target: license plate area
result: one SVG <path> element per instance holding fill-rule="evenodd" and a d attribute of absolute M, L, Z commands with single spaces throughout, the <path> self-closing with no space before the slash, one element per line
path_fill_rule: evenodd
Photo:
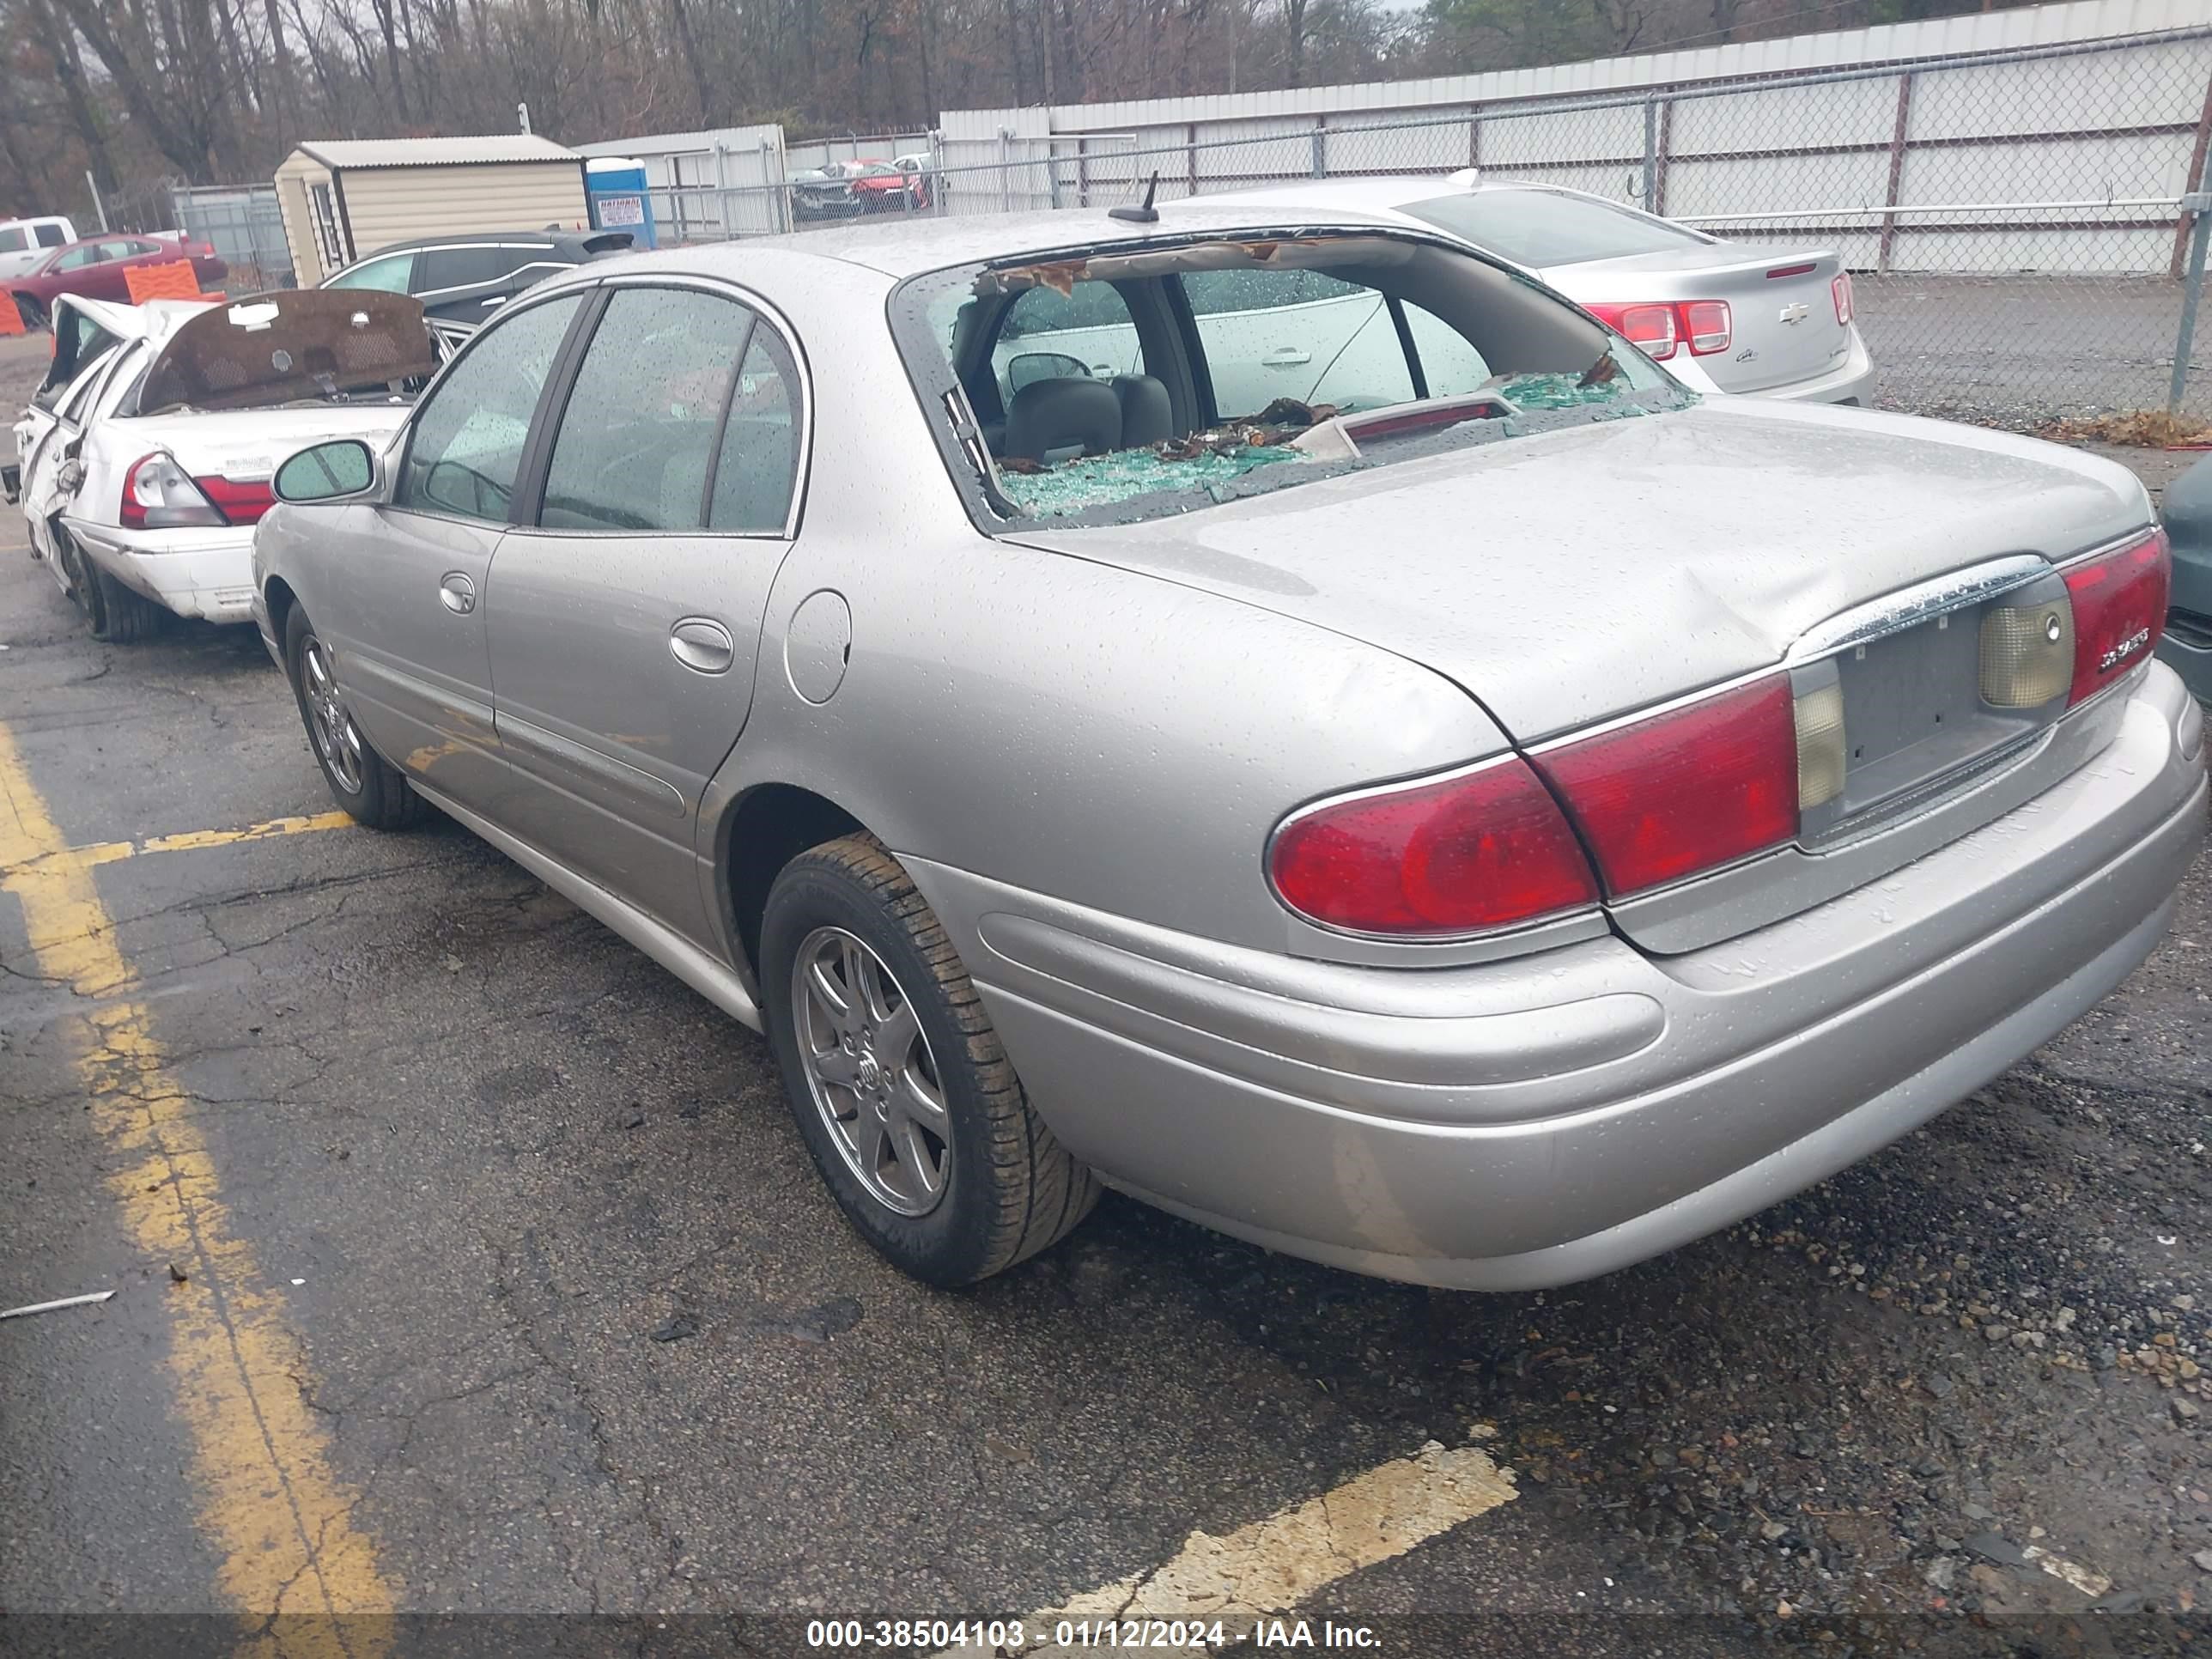
<path fill-rule="evenodd" d="M 1802 814 L 1801 839 L 1809 848 L 1844 839 L 1934 804 L 2021 754 L 2065 710 L 2066 691 L 2034 708 L 1999 708 L 1984 699 L 1982 622 L 1990 608 L 2065 603 L 2063 582 L 2054 574 L 1976 603 L 1920 620 L 1792 669 L 1793 688 L 1799 696 L 1827 684 L 1841 687 L 1845 733 L 1844 787 L 1837 797 Z"/>

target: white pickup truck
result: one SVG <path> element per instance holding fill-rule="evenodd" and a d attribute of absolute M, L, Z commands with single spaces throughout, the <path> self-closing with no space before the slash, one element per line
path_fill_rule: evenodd
<path fill-rule="evenodd" d="M 72 222 L 64 216 L 46 216 L 0 221 L 0 282 L 25 273 L 50 251 L 79 240 Z"/>

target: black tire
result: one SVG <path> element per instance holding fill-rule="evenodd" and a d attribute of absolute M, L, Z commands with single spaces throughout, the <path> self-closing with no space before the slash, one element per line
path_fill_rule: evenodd
<path fill-rule="evenodd" d="M 85 613 L 94 638 L 104 638 L 106 623 L 106 612 L 98 587 L 90 578 L 90 563 L 57 518 L 51 525 L 52 558 L 67 579 L 69 597 Z"/>
<path fill-rule="evenodd" d="M 307 683 L 309 652 L 320 647 L 304 610 L 295 605 L 288 614 L 283 631 L 286 671 L 306 728 L 310 748 L 337 805 L 363 826 L 393 831 L 410 828 L 420 819 L 423 805 L 398 771 L 382 758 L 359 732 L 332 687 L 328 702 L 349 738 L 341 734 L 359 780 L 350 782 L 326 751 L 319 732 L 318 710 L 327 700 L 312 695 Z"/>
<path fill-rule="evenodd" d="M 858 1232 L 902 1272 L 929 1284 L 948 1287 L 970 1284 L 998 1273 L 1058 1242 L 1089 1213 L 1100 1194 L 1097 1177 L 1063 1149 L 1033 1109 L 944 929 L 897 861 L 872 836 L 854 836 L 813 848 L 787 864 L 770 890 L 762 925 L 761 957 L 768 1027 L 793 1111 L 823 1180 Z M 912 1007 L 950 1125 L 939 1196 L 926 1214 L 904 1214 L 863 1183 L 815 1096 L 792 982 L 801 948 L 826 928 L 842 930 L 867 945 Z"/>
<path fill-rule="evenodd" d="M 76 561 L 87 579 L 80 586 L 89 596 L 94 637 L 112 643 L 135 644 L 154 636 L 162 629 L 170 613 L 130 588 L 95 562 L 78 552 Z"/>

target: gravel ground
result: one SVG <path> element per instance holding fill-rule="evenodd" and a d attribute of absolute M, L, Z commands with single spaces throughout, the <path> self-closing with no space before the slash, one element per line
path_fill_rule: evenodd
<path fill-rule="evenodd" d="M 104 864 L 98 890 L 228 1197 L 233 1230 L 276 1275 L 300 1390 L 402 1608 L 471 1615 L 452 1632 L 408 1626 L 390 1651 L 790 1653 L 805 1644 L 762 1614 L 1018 1613 L 1151 1569 L 1200 1530 L 1217 1539 L 1431 1442 L 1486 1449 L 1512 1475 L 1511 1501 L 1309 1596 L 1304 1611 L 1373 1622 L 1393 1655 L 2143 1655 L 2204 1650 L 2197 1601 L 2212 1592 L 2212 1328 L 2211 860 L 2188 877 L 2172 935 L 2109 1000 L 2033 1057 L 1896 1147 L 1734 1230 L 1626 1273 L 1550 1294 L 1471 1297 L 1386 1285 L 1271 1255 L 1112 1198 L 1066 1246 L 972 1294 L 939 1296 L 897 1278 L 855 1241 L 819 1191 L 761 1044 L 511 863 L 449 824 L 398 836 L 341 830 Z M 85 1615 L 216 1610 L 223 1577 L 161 1358 L 170 1300 L 191 1293 L 126 1236 L 70 1053 L 84 1000 L 31 970 L 13 901 L 0 901 L 0 1295 L 118 1285 L 110 1307 L 0 1326 L 0 1610 L 142 1653 L 160 1626 L 97 1626 Z M 0 547 L 0 715 L 72 843 L 239 825 L 328 805 L 289 696 L 249 632 L 184 627 L 138 648 L 95 645 L 40 567 Z M 0 343 L 0 378 L 35 372 L 32 346 Z"/>
<path fill-rule="evenodd" d="M 1996 277 L 1856 276 L 1857 323 L 1878 367 L 1881 405 L 1912 412 L 2030 431 L 2063 416 L 2166 407 L 2183 295 L 2179 284 L 2144 277 L 2019 275 Z M 2195 337 L 2185 411 L 2212 419 L 2212 308 Z"/>

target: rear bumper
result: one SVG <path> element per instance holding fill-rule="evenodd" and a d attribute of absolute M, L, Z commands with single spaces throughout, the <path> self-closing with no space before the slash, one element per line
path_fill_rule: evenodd
<path fill-rule="evenodd" d="M 1817 403 L 1873 406 L 1877 374 L 1863 337 L 1854 325 L 1849 331 L 1846 356 L 1837 366 L 1815 377 L 1751 392 L 1725 394 L 1704 372 L 1697 359 L 1688 358 L 1686 368 L 1676 367 L 1676 376 L 1707 395 L 1729 395 L 1765 400 Z"/>
<path fill-rule="evenodd" d="M 219 623 L 242 623 L 251 619 L 253 594 L 251 563 L 252 528 L 226 526 L 202 529 L 135 532 L 65 517 L 64 521 L 74 539 L 88 556 L 127 586 L 181 617 Z"/>
<path fill-rule="evenodd" d="M 1295 1255 L 1400 1279 L 1461 1288 L 1526 1288 L 1586 1279 L 1675 1247 L 1770 1205 L 1895 1139 L 2013 1064 L 2107 994 L 2156 944 L 2205 826 L 2203 717 L 2169 671 L 2154 665 L 2132 690 L 2108 750 L 2033 803 L 1867 887 L 1717 948 L 1651 958 L 1609 937 L 1504 963 L 1413 973 L 1297 961 L 1083 912 L 915 859 L 908 866 L 955 937 L 1024 1085 L 1061 1141 L 1112 1183 L 1211 1225 Z"/>

